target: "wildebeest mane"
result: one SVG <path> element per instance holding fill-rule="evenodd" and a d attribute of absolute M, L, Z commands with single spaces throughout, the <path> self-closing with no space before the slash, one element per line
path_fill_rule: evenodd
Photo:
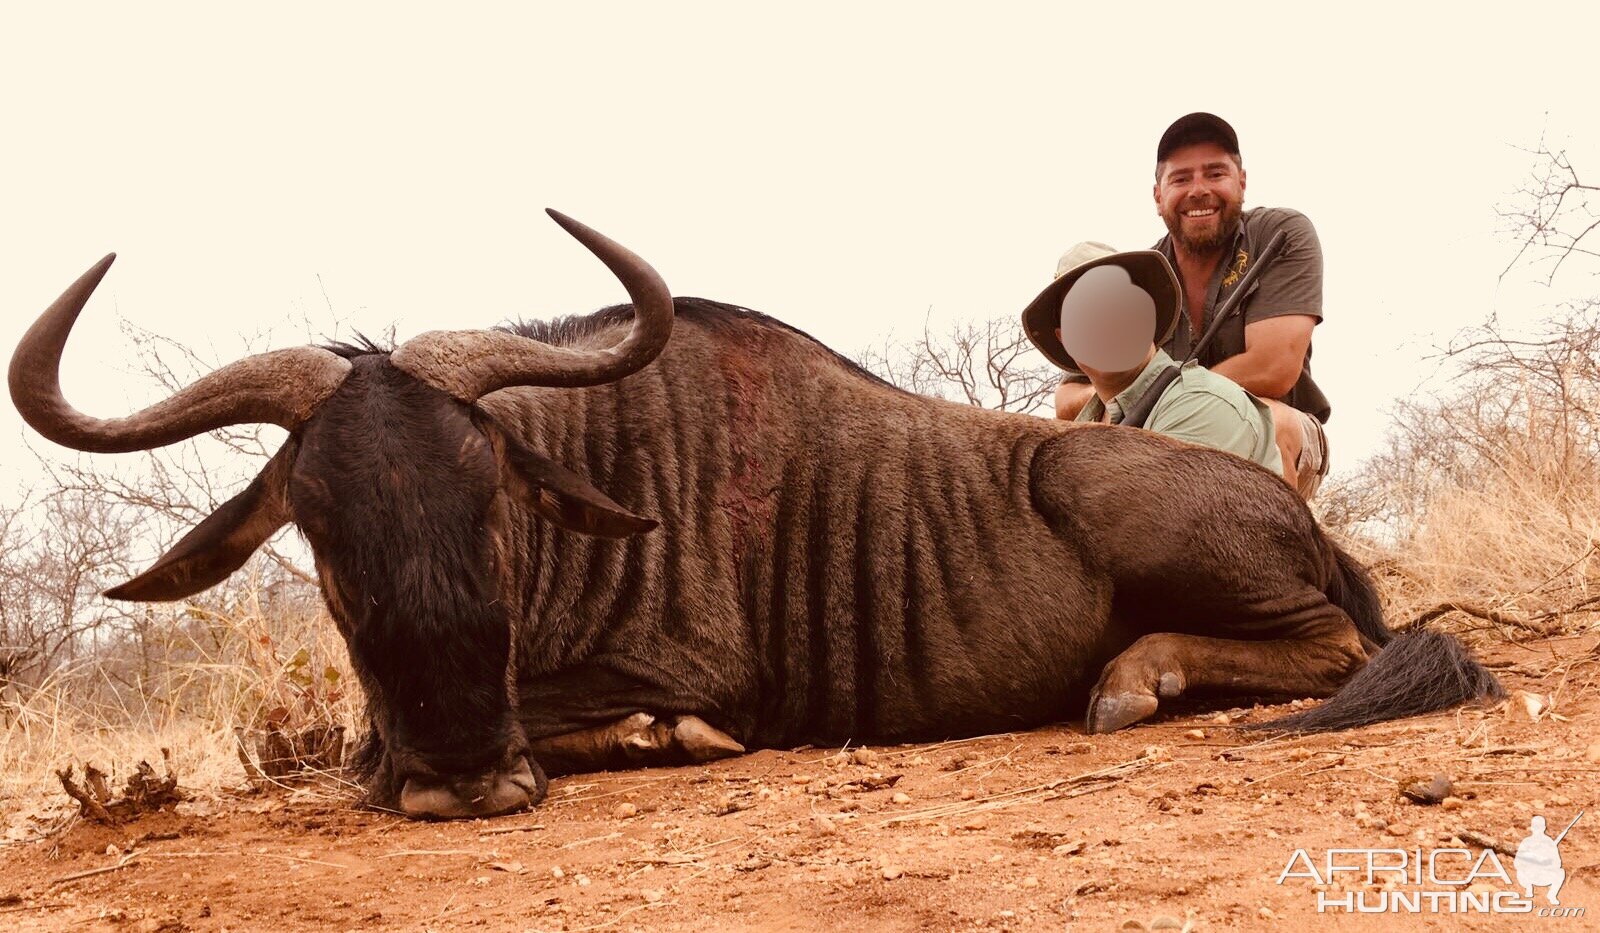
<path fill-rule="evenodd" d="M 353 360 L 358 357 L 375 354 L 389 354 L 396 348 L 392 345 L 386 345 L 378 343 L 360 332 L 356 332 L 352 341 L 332 341 L 318 345 L 323 349 L 327 350 L 347 360 Z"/>
<path fill-rule="evenodd" d="M 725 333 L 737 328 L 751 326 L 771 328 L 787 332 L 815 345 L 848 371 L 877 384 L 899 391 L 903 390 L 845 356 L 831 349 L 807 333 L 778 319 L 745 307 L 696 297 L 674 297 L 675 314 L 678 320 L 697 324 L 709 331 Z M 570 346 L 611 327 L 630 321 L 633 316 L 633 306 L 628 303 L 606 307 L 588 314 L 564 316 L 549 320 L 517 320 L 498 325 L 497 329 L 557 346 Z M 394 346 L 380 343 L 357 331 L 352 341 L 331 341 L 318 346 L 346 359 L 393 352 Z"/>

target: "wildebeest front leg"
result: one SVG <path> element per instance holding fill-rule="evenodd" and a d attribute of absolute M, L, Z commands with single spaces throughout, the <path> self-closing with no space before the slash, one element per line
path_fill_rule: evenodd
<path fill-rule="evenodd" d="M 1108 664 L 1090 697 L 1086 725 L 1090 734 L 1114 731 L 1151 716 L 1161 701 L 1198 689 L 1229 693 L 1324 697 L 1332 694 L 1367 662 L 1367 655 L 1354 626 L 1342 613 L 1272 639 L 1247 641 L 1163 632 L 1142 637 Z"/>
<path fill-rule="evenodd" d="M 711 726 L 699 717 L 690 715 L 660 718 L 644 712 L 638 712 L 612 723 L 539 739 L 531 743 L 531 753 L 548 774 L 557 775 L 653 765 L 697 763 L 745 753 L 744 747 L 725 733 Z"/>

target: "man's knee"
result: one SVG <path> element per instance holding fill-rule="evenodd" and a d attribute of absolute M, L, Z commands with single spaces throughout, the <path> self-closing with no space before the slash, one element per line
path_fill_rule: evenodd
<path fill-rule="evenodd" d="M 1274 401 L 1266 401 L 1272 416 L 1276 438 L 1281 451 L 1285 452 L 1287 465 L 1294 465 L 1301 451 L 1303 436 L 1300 426 L 1298 410 Z"/>
<path fill-rule="evenodd" d="M 1315 495 L 1328 471 L 1329 463 L 1326 436 L 1320 423 L 1312 416 L 1276 401 L 1265 400 L 1272 415 L 1280 452 L 1284 460 L 1286 478 L 1293 477 L 1290 481 L 1304 499 L 1309 500 Z"/>

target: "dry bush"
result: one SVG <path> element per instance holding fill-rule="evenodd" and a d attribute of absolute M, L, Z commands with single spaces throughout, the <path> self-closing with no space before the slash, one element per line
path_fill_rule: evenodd
<path fill-rule="evenodd" d="M 245 776 L 237 756 L 235 729 L 292 731 L 325 724 L 353 726 L 360 721 L 363 700 L 349 669 L 344 645 L 321 606 L 314 601 L 274 599 L 257 578 L 222 601 L 149 606 L 148 623 L 163 636 L 146 642 L 142 658 L 111 650 L 55 669 L 42 683 L 26 687 L 11 705 L 11 720 L 0 733 L 0 840 L 9 832 L 24 839 L 38 826 L 19 819 L 60 809 L 64 801 L 54 772 L 68 764 L 91 761 L 129 767 L 141 759 L 158 761 L 163 747 L 171 749 L 174 768 L 185 788 L 212 788 L 239 785 Z"/>
<path fill-rule="evenodd" d="M 1397 622 L 1449 615 L 1454 625 L 1520 637 L 1529 633 L 1574 631 L 1596 625 L 1600 608 L 1600 298 L 1561 307 L 1529 332 L 1514 332 L 1495 320 L 1463 332 L 1441 352 L 1454 377 L 1450 390 L 1436 397 L 1403 401 L 1397 406 L 1386 449 L 1355 474 L 1325 488 L 1317 506 L 1324 523 L 1349 537 L 1375 564 L 1393 616 Z M 1514 261 L 1546 277 L 1593 274 L 1597 256 L 1590 237 L 1600 221 L 1593 199 L 1597 189 L 1582 183 L 1568 156 L 1540 143 L 1529 180 L 1517 193 L 1517 203 L 1500 211 L 1520 242 Z"/>
<path fill-rule="evenodd" d="M 1329 491 L 1319 504 L 1324 522 L 1364 542 L 1377 558 L 1394 616 L 1402 621 L 1449 602 L 1478 607 L 1536 623 L 1534 629 L 1588 625 L 1600 586 L 1600 388 L 1595 349 L 1600 343 L 1600 305 L 1572 309 L 1529 338 L 1511 340 L 1489 325 L 1452 350 L 1462 375 L 1450 393 L 1438 399 L 1405 402 L 1398 408 L 1386 451 L 1368 462 L 1357 475 Z M 1479 616 L 1470 626 L 1516 625 Z"/>
<path fill-rule="evenodd" d="M 185 788 L 238 784 L 244 777 L 234 733 L 355 725 L 363 701 L 349 669 L 345 649 L 324 609 L 312 578 L 299 564 L 307 552 L 292 531 L 279 535 L 228 581 L 181 603 L 148 605 L 108 601 L 98 593 L 131 577 L 245 484 L 272 452 L 274 429 L 245 425 L 128 458 L 94 458 L 38 452 L 44 477 L 16 506 L 0 509 L 0 841 L 38 829 L 20 818 L 64 804 L 54 771 L 74 762 L 131 767 L 141 759 L 157 761 L 168 747 Z M 129 329 L 134 370 L 159 392 L 170 392 L 217 365 L 155 335 Z"/>
<path fill-rule="evenodd" d="M 1600 258 L 1595 240 L 1600 229 L 1600 186 L 1584 182 L 1569 154 L 1563 149 L 1553 147 L 1543 136 L 1536 146 L 1528 150 L 1533 162 L 1528 176 L 1515 192 L 1513 202 L 1498 209 L 1504 228 L 1520 246 L 1507 267 L 1508 272 L 1521 263 L 1544 274 L 1547 285 L 1570 262 L 1580 265 Z"/>
<path fill-rule="evenodd" d="M 59 665 L 92 653 L 96 636 L 127 616 L 126 608 L 97 599 L 96 594 L 127 574 L 126 543 L 132 531 L 131 516 L 101 497 L 61 491 L 0 514 L 0 656 L 0 686 L 35 681 Z"/>

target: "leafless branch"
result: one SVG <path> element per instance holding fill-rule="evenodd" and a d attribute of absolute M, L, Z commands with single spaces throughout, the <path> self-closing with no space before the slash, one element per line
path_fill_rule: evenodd
<path fill-rule="evenodd" d="M 1499 208 L 1499 215 L 1519 241 L 1519 248 L 1500 275 L 1502 279 L 1522 261 L 1549 266 L 1544 282 L 1550 284 L 1561 267 L 1575 254 L 1600 259 L 1600 252 L 1590 246 L 1589 236 L 1600 226 L 1600 186 L 1584 183 L 1565 150 L 1553 148 L 1542 135 L 1538 145 L 1529 151 L 1535 160 L 1529 179 L 1515 191 L 1513 204 Z"/>
<path fill-rule="evenodd" d="M 917 338 L 902 343 L 886 339 L 881 347 L 870 349 L 858 357 L 862 365 L 889 381 L 909 391 L 978 406 L 1017 412 L 1035 411 L 1052 396 L 1061 375 L 1038 354 L 1013 318 L 998 318 L 972 323 L 958 323 L 937 334 L 928 323 Z"/>

